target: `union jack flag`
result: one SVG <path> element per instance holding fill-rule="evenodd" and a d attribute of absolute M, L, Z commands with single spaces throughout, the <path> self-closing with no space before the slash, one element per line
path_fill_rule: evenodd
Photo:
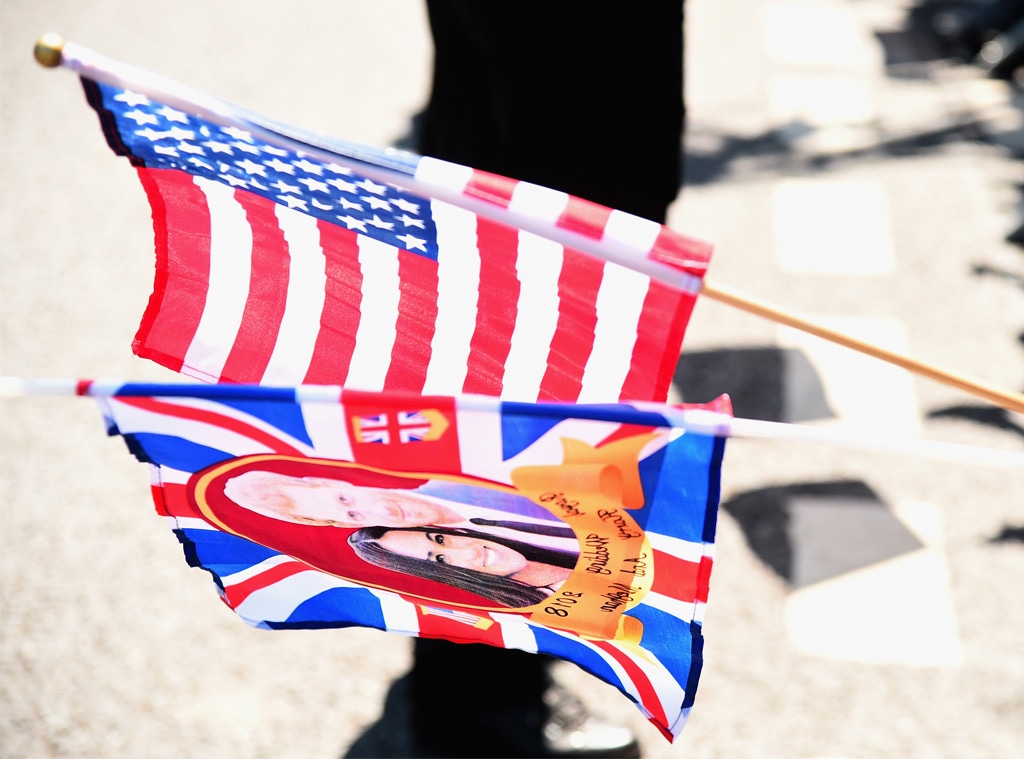
<path fill-rule="evenodd" d="M 97 396 L 112 435 L 121 435 L 136 456 L 150 465 L 156 510 L 168 518 L 191 565 L 211 572 L 222 600 L 249 624 L 268 629 L 367 626 L 404 634 L 495 645 L 548 654 L 573 662 L 623 691 L 670 740 L 681 731 L 694 699 L 702 661 L 702 627 L 713 555 L 723 437 L 730 418 L 727 398 L 697 409 L 652 404 L 626 405 L 527 404 L 470 396 L 451 399 L 456 424 L 444 434 L 466 441 L 456 471 L 478 482 L 509 486 L 519 467 L 562 462 L 564 439 L 584 441 L 598 450 L 641 433 L 662 432 L 638 449 L 634 463 L 644 504 L 628 511 L 644 536 L 644 552 L 628 563 L 627 575 L 640 577 L 644 595 L 621 614 L 626 623 L 616 635 L 591 635 L 559 622 L 560 617 L 510 609 L 481 609 L 479 599 L 452 596 L 439 603 L 428 586 L 410 584 L 397 588 L 379 581 L 365 582 L 326 564 L 338 543 L 320 546 L 308 539 L 274 545 L 283 532 L 267 531 L 261 536 L 204 507 L 196 485 L 213 468 L 256 459 L 313 462 L 352 462 L 351 428 L 338 422 L 347 416 L 348 393 L 337 387 L 274 388 L 230 385 L 129 385 L 82 385 L 82 393 Z M 355 406 L 362 412 L 375 396 L 383 407 L 410 405 L 411 397 L 355 393 Z M 418 462 L 396 451 L 389 465 L 397 471 L 419 469 Z M 596 568 L 585 540 L 581 542 L 581 559 Z M 295 530 L 323 530 L 343 534 L 343 530 L 284 525 Z M 691 429 L 696 410 L 700 429 Z"/>
<path fill-rule="evenodd" d="M 355 438 L 363 443 L 377 443 L 386 445 L 396 442 L 400 444 L 436 439 L 443 433 L 446 423 L 443 417 L 436 411 L 398 411 L 393 413 L 387 412 L 373 416 L 361 416 L 356 418 L 354 425 Z"/>

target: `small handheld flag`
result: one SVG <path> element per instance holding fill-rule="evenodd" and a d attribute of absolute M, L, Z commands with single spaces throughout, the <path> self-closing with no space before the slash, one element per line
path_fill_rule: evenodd
<path fill-rule="evenodd" d="M 347 387 L 433 393 L 478 393 L 513 399 L 600 402 L 619 399 L 665 400 L 687 322 L 708 263 L 711 247 L 652 222 L 562 193 L 430 158 L 331 140 L 279 124 L 67 44 L 62 63 L 78 71 L 112 149 L 132 162 L 150 200 L 156 237 L 157 271 L 154 291 L 133 346 L 137 354 L 202 381 L 272 384 L 343 384 Z"/>
<path fill-rule="evenodd" d="M 328 386 L 289 388 L 224 385 L 86 386 L 81 392 L 98 396 L 111 435 L 121 435 L 137 458 L 150 464 L 156 511 L 168 517 L 190 564 L 211 572 L 223 601 L 251 625 L 271 629 L 365 626 L 401 633 L 546 653 L 573 662 L 622 690 L 670 740 L 680 732 L 692 704 L 702 662 L 702 622 L 712 561 L 724 437 L 686 429 L 688 414 L 699 416 L 700 429 L 727 429 L 731 416 L 727 398 L 702 407 L 518 403 L 478 396 L 452 397 L 350 391 Z M 367 443 L 361 432 L 365 419 L 443 419 L 435 435 L 408 435 Z"/>

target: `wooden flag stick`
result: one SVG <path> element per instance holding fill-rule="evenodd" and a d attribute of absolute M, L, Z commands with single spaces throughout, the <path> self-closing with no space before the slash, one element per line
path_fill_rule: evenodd
<path fill-rule="evenodd" d="M 998 389 L 975 380 L 844 334 L 772 305 L 711 283 L 703 281 L 701 295 L 787 326 L 803 331 L 893 364 L 924 377 L 943 383 L 975 395 L 1008 410 L 1024 412 L 1024 395 Z"/>

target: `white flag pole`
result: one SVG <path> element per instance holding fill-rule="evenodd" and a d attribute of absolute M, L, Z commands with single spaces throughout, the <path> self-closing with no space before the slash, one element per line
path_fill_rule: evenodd
<path fill-rule="evenodd" d="M 837 446 L 873 453 L 888 453 L 955 463 L 998 468 L 1024 470 L 1024 452 L 906 437 L 889 438 L 882 434 L 866 435 L 839 428 L 827 428 L 739 418 L 709 410 L 646 402 L 629 408 L 662 416 L 672 427 L 697 434 Z M 72 396 L 100 398 L 116 396 L 125 382 L 120 380 L 30 379 L 0 376 L 0 399 L 30 396 Z M 272 391 L 273 386 L 211 385 L 184 383 L 137 383 L 140 390 L 150 384 L 157 396 L 161 388 L 182 394 L 192 388 L 208 390 L 214 386 L 219 397 L 229 398 L 234 390 L 247 399 L 254 386 Z M 304 403 L 339 403 L 342 391 L 341 386 L 301 385 L 294 388 L 297 399 Z M 478 395 L 457 396 L 459 408 L 486 411 L 498 411 L 503 402 L 500 398 Z M 546 402 L 537 405 L 550 407 L 564 404 Z"/>

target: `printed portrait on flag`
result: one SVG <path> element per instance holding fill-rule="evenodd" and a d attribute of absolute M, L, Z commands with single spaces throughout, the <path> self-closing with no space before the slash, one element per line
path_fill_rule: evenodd
<path fill-rule="evenodd" d="M 463 477 L 403 473 L 349 462 L 278 455 L 256 455 L 227 460 L 192 475 L 187 492 L 197 511 L 215 527 L 273 549 L 342 579 L 433 603 L 488 610 L 527 609 L 552 615 L 610 588 L 613 598 L 602 597 L 603 616 L 613 619 L 642 595 L 642 583 L 619 582 L 604 587 L 618 562 L 636 578 L 645 557 L 643 531 L 627 513 L 622 502 L 638 497 L 623 490 L 617 462 L 570 461 L 561 466 L 523 467 L 514 477 L 524 489 Z M 601 625 L 614 636 L 615 626 Z M 597 498 L 593 508 L 584 504 Z"/>
<path fill-rule="evenodd" d="M 192 476 L 188 490 L 199 512 L 215 526 L 308 563 L 315 568 L 358 583 L 428 599 L 478 607 L 529 607 L 549 596 L 569 577 L 579 558 L 579 543 L 572 527 L 509 487 L 450 477 L 431 479 L 344 462 L 280 456 L 250 456 L 224 462 Z"/>

